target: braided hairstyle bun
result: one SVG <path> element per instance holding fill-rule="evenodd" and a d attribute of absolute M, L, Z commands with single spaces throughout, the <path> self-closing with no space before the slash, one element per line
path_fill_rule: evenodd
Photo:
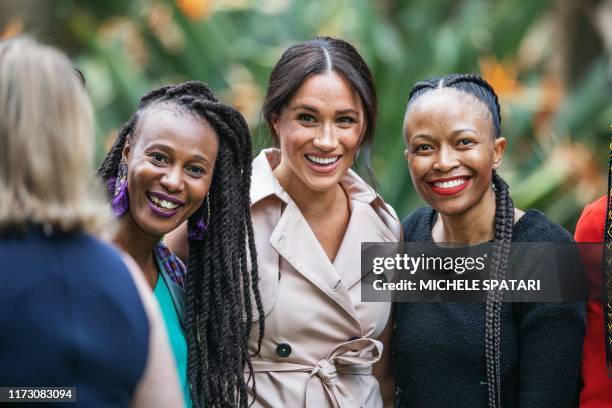
<path fill-rule="evenodd" d="M 451 74 L 446 76 L 434 78 L 416 83 L 410 92 L 408 101 L 407 112 L 412 104 L 422 95 L 436 89 L 451 88 L 470 95 L 482 102 L 490 113 L 492 125 L 492 132 L 495 138 L 500 137 L 501 131 L 501 121 L 500 108 L 497 95 L 491 86 L 482 78 L 476 75 L 468 74 Z M 495 242 L 491 262 L 491 279 L 504 279 L 509 258 L 510 250 L 510 244 L 512 240 L 514 215 L 514 205 L 510 196 L 507 183 L 493 170 L 492 179 L 495 196 L 496 206 L 494 223 L 495 227 Z M 502 291 L 489 291 L 487 294 L 485 312 L 485 355 L 487 375 L 489 407 L 496 408 L 501 406 L 500 344 L 501 320 L 501 307 Z"/>
<path fill-rule="evenodd" d="M 190 240 L 186 280 L 186 333 L 188 348 L 188 376 L 194 405 L 211 407 L 224 406 L 248 407 L 247 382 L 254 380 L 248 347 L 249 334 L 253 320 L 252 295 L 259 314 L 259 346 L 262 340 L 264 324 L 262 304 L 257 284 L 258 278 L 255 243 L 250 215 L 251 137 L 245 120 L 237 110 L 218 101 L 207 86 L 200 82 L 192 81 L 172 86 L 166 86 L 152 91 L 143 96 L 135 112 L 121 130 L 97 173 L 105 182 L 116 175 L 126 139 L 138 131 L 138 121 L 147 119 L 145 113 L 152 108 L 175 107 L 205 119 L 215 130 L 219 143 L 218 154 L 207 200 L 211 208 L 209 223 L 203 240 Z M 203 215 L 206 207 L 204 203 L 188 220 L 189 226 L 194 226 Z M 246 366 L 250 374 L 245 380 L 244 371 Z M 249 273 L 248 264 L 252 266 Z"/>

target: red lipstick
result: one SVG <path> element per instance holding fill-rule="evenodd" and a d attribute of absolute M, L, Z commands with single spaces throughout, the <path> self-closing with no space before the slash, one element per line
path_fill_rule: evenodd
<path fill-rule="evenodd" d="M 437 179 L 429 183 L 433 192 L 439 195 L 444 196 L 449 196 L 457 194 L 462 191 L 469 186 L 470 182 L 470 178 L 463 176 L 455 177 L 441 179 Z M 455 181 L 463 181 L 460 183 L 452 183 Z M 451 184 L 448 186 L 444 186 L 440 184 Z"/>

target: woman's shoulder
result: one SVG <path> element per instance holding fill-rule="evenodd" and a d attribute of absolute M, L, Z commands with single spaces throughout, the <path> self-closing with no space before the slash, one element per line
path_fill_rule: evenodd
<path fill-rule="evenodd" d="M 391 233 L 394 240 L 399 242 L 402 237 L 402 228 L 401 223 L 393 207 L 389 204 L 383 201 L 383 199 L 379 195 L 371 204 L 373 208 L 382 222 Z"/>
<path fill-rule="evenodd" d="M 14 239 L 3 251 L 1 247 L 2 266 L 10 270 L 28 271 L 17 275 L 20 279 L 12 279 L 11 288 L 17 295 L 27 288 L 41 291 L 38 301 L 44 298 L 54 299 L 54 305 L 64 311 L 70 311 L 75 316 L 107 316 L 119 313 L 132 321 L 135 327 L 147 328 L 140 300 L 130 272 L 119 251 L 110 244 L 98 238 L 83 232 L 63 233 L 46 233 L 42 229 L 32 228 L 27 235 Z M 62 318 L 57 314 L 58 321 Z"/>
<path fill-rule="evenodd" d="M 597 200 L 585 206 L 585 207 L 576 225 L 575 232 L 575 240 L 581 242 L 601 242 L 604 238 L 604 231 L 605 227 L 608 196 L 604 195 Z"/>
<path fill-rule="evenodd" d="M 88 234 L 82 234 L 79 243 L 74 242 L 74 248 L 68 248 L 62 256 L 61 268 L 65 271 L 61 278 L 62 284 L 71 294 L 70 307 L 79 309 L 78 313 L 82 316 L 94 314 L 105 316 L 121 313 L 124 318 L 122 322 L 126 331 L 130 331 L 134 337 L 138 336 L 143 340 L 148 334 L 148 325 L 140 296 L 138 293 L 134 279 L 126 263 L 126 256 L 110 243 Z M 114 326 L 110 323 L 108 327 L 120 326 L 118 321 Z"/>
<path fill-rule="evenodd" d="M 513 241 L 534 242 L 574 242 L 572 235 L 564 228 L 547 217 L 540 211 L 536 209 L 528 209 L 525 213 L 514 226 L 513 235 Z"/>
<path fill-rule="evenodd" d="M 96 264 L 96 268 L 112 271 L 108 273 L 119 273 L 123 276 L 127 271 L 127 267 L 124 262 L 120 251 L 110 243 L 91 235 L 84 233 L 80 235 L 79 239 L 74 241 L 67 245 L 66 249 L 69 253 L 75 265 L 83 265 Z"/>
<path fill-rule="evenodd" d="M 72 293 L 71 297 L 76 304 L 87 304 L 93 307 L 97 299 L 104 299 L 104 303 L 113 303 L 114 307 L 122 309 L 131 308 L 141 303 L 131 274 L 125 261 L 125 255 L 117 248 L 110 243 L 88 233 L 78 233 L 53 243 L 56 259 L 46 261 L 53 265 L 54 277 L 62 282 L 63 287 Z"/>
<path fill-rule="evenodd" d="M 63 263 L 77 267 L 83 267 L 87 266 L 87 270 L 103 268 L 119 268 L 125 270 L 125 266 L 117 249 L 110 244 L 97 237 L 81 231 L 69 232 L 58 232 L 31 224 L 26 230 L 3 237 L 0 252 L 4 254 L 5 261 L 15 258 L 20 258 L 23 265 L 42 263 L 48 265 L 56 263 Z M 21 252 L 35 253 L 37 256 L 20 257 Z"/>
<path fill-rule="evenodd" d="M 431 240 L 431 223 L 434 211 L 431 207 L 421 207 L 412 211 L 402 222 L 404 238 L 405 242 L 422 241 L 427 241 Z"/>

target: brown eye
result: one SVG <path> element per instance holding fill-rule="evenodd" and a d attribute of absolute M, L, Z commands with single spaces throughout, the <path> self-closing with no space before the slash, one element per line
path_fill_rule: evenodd
<path fill-rule="evenodd" d="M 348 116 L 344 116 L 339 118 L 338 118 L 337 122 L 341 124 L 351 124 L 356 123 L 356 120 L 353 118 Z"/>
<path fill-rule="evenodd" d="M 206 170 L 204 168 L 197 166 L 189 166 L 187 169 L 188 172 L 195 176 L 199 176 L 198 177 L 203 175 L 206 174 Z"/>
<path fill-rule="evenodd" d="M 470 146 L 475 143 L 472 140 L 468 138 L 464 138 L 459 140 L 458 145 L 464 147 Z"/>
<path fill-rule="evenodd" d="M 432 146 L 428 144 L 418 144 L 414 149 L 415 152 L 426 152 L 432 150 Z"/>
<path fill-rule="evenodd" d="M 300 122 L 309 123 L 314 123 L 315 121 L 315 120 L 314 116 L 304 113 L 302 113 L 298 115 L 298 119 Z"/>
<path fill-rule="evenodd" d="M 158 164 L 164 164 L 168 163 L 168 158 L 164 155 L 160 153 L 152 153 L 151 156 L 154 162 Z"/>

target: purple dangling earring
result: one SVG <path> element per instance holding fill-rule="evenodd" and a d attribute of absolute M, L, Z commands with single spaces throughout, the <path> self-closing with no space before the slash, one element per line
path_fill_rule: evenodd
<path fill-rule="evenodd" d="M 197 221 L 195 225 L 188 228 L 188 240 L 200 241 L 204 239 L 204 234 L 210 222 L 210 201 L 207 196 L 205 200 L 207 211 L 206 209 L 207 218 L 205 223 L 202 217 Z"/>
<path fill-rule="evenodd" d="M 117 177 L 109 179 L 109 188 L 111 188 L 113 192 L 113 197 L 111 201 L 111 207 L 114 214 L 118 217 L 123 215 L 128 211 L 129 203 L 127 175 L 128 169 L 126 160 L 122 159 L 119 164 Z"/>

